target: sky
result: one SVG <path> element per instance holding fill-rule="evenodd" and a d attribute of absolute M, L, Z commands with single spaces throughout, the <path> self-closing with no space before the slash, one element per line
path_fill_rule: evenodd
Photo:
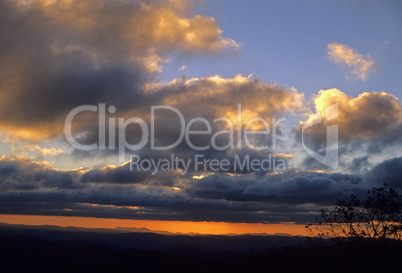
<path fill-rule="evenodd" d="M 184 222 L 191 226 L 188 232 L 202 232 L 208 222 L 208 233 L 221 234 L 229 223 L 239 233 L 255 232 L 304 234 L 300 227 L 314 221 L 321 209 L 331 208 L 336 200 L 347 198 L 352 194 L 364 199 L 368 189 L 386 184 L 402 187 L 402 113 L 400 99 L 402 95 L 402 4 L 398 1 L 233 1 L 132 0 L 110 1 L 43 0 L 15 1 L 0 1 L 0 218 L 0 222 L 32 224 L 33 215 L 37 224 L 56 223 L 86 226 L 76 219 L 98 219 L 97 228 L 112 218 L 115 226 L 128 225 L 179 232 Z"/>

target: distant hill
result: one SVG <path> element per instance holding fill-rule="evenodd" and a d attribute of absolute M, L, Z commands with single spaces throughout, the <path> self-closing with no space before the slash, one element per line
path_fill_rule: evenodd
<path fill-rule="evenodd" d="M 89 229 L 72 227 L 42 226 L 31 226 L 0 224 L 0 247 L 2 251 L 0 258 L 0 272 L 4 273 L 19 272 L 61 273 L 94 272 L 98 273 L 151 272 L 204 272 L 293 272 L 385 272 L 400 267 L 399 261 L 402 250 L 400 242 L 387 242 L 379 244 L 372 242 L 364 242 L 312 247 L 306 244 L 306 237 L 276 236 L 247 235 L 223 236 L 156 234 L 143 229 L 134 232 L 123 229 Z"/>
<path fill-rule="evenodd" d="M 72 227 L 63 227 L 47 225 L 41 226 L 12 225 L 0 223 L 0 236 L 29 236 L 53 242 L 62 243 L 73 244 L 85 242 L 110 246 L 116 248 L 134 248 L 149 251 L 159 251 L 172 248 L 178 245 L 186 245 L 208 250 L 242 253 L 248 253 L 250 248 L 263 250 L 272 246 L 281 247 L 289 245 L 298 245 L 306 243 L 306 239 L 300 236 L 276 235 L 179 235 L 170 233 L 162 234 L 153 233 L 145 228 L 127 230 L 126 228 L 104 229 L 95 229 Z"/>

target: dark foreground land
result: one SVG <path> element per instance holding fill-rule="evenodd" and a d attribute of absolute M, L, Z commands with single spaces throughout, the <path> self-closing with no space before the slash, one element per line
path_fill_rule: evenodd
<path fill-rule="evenodd" d="M 399 271 L 401 267 L 402 250 L 401 245 L 395 242 L 376 243 L 372 242 L 346 243 L 328 246 L 310 246 L 305 237 L 277 236 L 202 236 L 168 235 L 110 230 L 93 230 L 73 228 L 15 226 L 0 224 L 0 245 L 2 252 L 0 256 L 0 272 L 383 272 L 387 270 Z"/>

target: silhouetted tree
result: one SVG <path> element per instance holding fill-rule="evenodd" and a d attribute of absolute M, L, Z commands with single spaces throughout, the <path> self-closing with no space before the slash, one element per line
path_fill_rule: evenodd
<path fill-rule="evenodd" d="M 352 194 L 349 200 L 338 200 L 333 211 L 327 211 L 321 210 L 321 220 L 316 219 L 316 225 L 310 224 L 306 226 L 310 236 L 322 238 L 327 238 L 335 240 L 341 240 L 345 238 L 356 239 L 366 238 L 379 239 L 377 240 L 391 239 L 402 240 L 402 197 L 394 188 L 390 188 L 386 183 L 382 188 L 373 187 L 368 193 L 367 200 L 363 203 Z"/>

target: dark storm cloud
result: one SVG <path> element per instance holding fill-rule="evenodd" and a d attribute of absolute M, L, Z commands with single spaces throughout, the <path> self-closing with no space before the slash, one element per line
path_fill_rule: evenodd
<path fill-rule="evenodd" d="M 382 134 L 373 139 L 369 144 L 367 148 L 367 152 L 371 154 L 372 153 L 379 153 L 383 151 L 384 147 L 388 147 L 388 146 L 392 148 L 393 146 L 397 147 L 401 147 L 402 145 L 402 122 L 399 123 L 399 124 L 389 130 L 387 130 Z"/>
<path fill-rule="evenodd" d="M 343 145 L 343 143 L 339 143 L 338 150 L 338 170 L 342 170 L 344 172 L 358 174 L 363 174 L 374 166 L 372 162 L 371 157 L 374 153 L 369 151 L 370 147 L 373 142 L 365 143 L 361 141 L 350 141 L 347 145 Z M 333 169 L 328 166 L 314 158 L 310 156 L 306 156 L 301 163 L 300 166 L 304 170 L 319 170 L 330 171 Z M 321 155 L 326 155 L 326 148 L 319 148 L 314 151 Z M 378 151 L 376 153 L 382 152 L 382 148 Z"/>
<path fill-rule="evenodd" d="M 382 186 L 383 182 L 392 185 L 402 186 L 400 182 L 402 162 L 401 158 L 394 158 L 378 164 L 368 172 L 362 175 L 292 171 L 275 174 L 252 174 L 240 175 L 212 174 L 200 179 L 194 179 L 189 175 L 183 177 L 175 172 L 164 172 L 163 176 L 153 176 L 148 173 L 130 173 L 126 166 L 118 167 L 105 167 L 88 171 L 78 170 L 65 172 L 53 169 L 46 165 L 24 159 L 3 158 L 0 165 L 0 213 L 86 216 L 141 219 L 246 222 L 258 222 L 265 221 L 274 223 L 288 221 L 305 222 L 314 220 L 320 209 L 333 205 L 337 199 L 347 199 L 351 193 L 364 200 L 367 189 L 373 186 Z"/>
<path fill-rule="evenodd" d="M 62 189 L 72 189 L 80 187 L 74 181 L 78 174 L 73 171 L 63 172 L 48 168 L 40 163 L 30 161 L 26 159 L 19 159 L 21 160 L 4 161 L 0 161 L 0 192 L 4 192 L 16 190 L 31 190 L 47 188 Z"/>
<path fill-rule="evenodd" d="M 263 175 L 259 176 L 253 175 L 247 176 L 211 175 L 189 186 L 188 191 L 193 195 L 197 197 L 211 199 L 223 199 L 231 201 L 254 201 L 270 203 L 274 204 L 278 203 L 294 205 L 298 205 L 312 203 L 319 205 L 331 205 L 339 198 L 346 198 L 352 193 L 361 196 L 363 181 L 359 176 L 336 174 L 328 174 L 308 172 L 296 172 L 292 171 L 284 174 Z"/>
<path fill-rule="evenodd" d="M 298 207 L 281 204 L 274 205 L 243 202 L 239 203 L 220 200 L 206 200 L 185 198 L 179 195 L 163 195 L 159 196 L 154 193 L 146 195 L 135 194 L 127 189 L 120 189 L 120 193 L 116 195 L 112 192 L 103 196 L 99 192 L 89 191 L 80 191 L 74 196 L 64 191 L 54 192 L 35 192 L 18 194 L 8 193 L 2 193 L 0 201 L 0 213 L 46 215 L 83 216 L 107 218 L 157 220 L 202 221 L 249 222 L 265 222 L 274 223 L 294 221 L 298 222 L 313 221 L 315 216 L 310 213 L 317 208 L 312 207 Z M 122 205 L 111 205 L 107 203 L 118 203 Z M 127 196 L 121 193 L 127 191 Z"/>
<path fill-rule="evenodd" d="M 84 183 L 89 182 L 100 182 L 122 184 L 132 184 L 141 183 L 149 185 L 170 186 L 174 186 L 181 178 L 180 173 L 174 170 L 170 171 L 164 171 L 156 170 L 152 167 L 152 163 L 144 167 L 151 169 L 146 171 L 144 170 L 135 170 L 137 169 L 130 170 L 130 164 L 127 164 L 119 167 L 105 167 L 91 170 L 86 173 L 82 175 L 80 181 Z"/>
<path fill-rule="evenodd" d="M 385 183 L 391 186 L 396 186 L 400 191 L 402 188 L 402 157 L 398 157 L 386 160 L 376 165 L 372 170 L 368 172 L 367 179 L 374 186 L 381 187 Z"/>
<path fill-rule="evenodd" d="M 145 219 L 245 222 L 270 222 L 293 221 L 300 222 L 312 220 L 320 208 L 331 206 L 338 198 L 347 198 L 352 193 L 363 199 L 369 184 L 364 176 L 293 171 L 270 175 L 252 174 L 233 176 L 222 174 L 212 174 L 201 179 L 194 179 L 190 176 L 182 177 L 174 172 L 166 173 L 162 176 L 153 176 L 148 173 L 129 173 L 125 166 L 114 168 L 101 168 L 90 171 L 79 170 L 66 172 L 55 170 L 46 165 L 21 159 L 2 159 L 0 166 L 0 185 L 2 192 L 0 193 L 1 213 L 39 214 L 50 215 L 66 215 Z M 378 181 L 384 181 L 401 175 L 391 171 L 400 164 L 399 160 L 383 162 L 387 166 L 385 174 L 378 171 L 383 165 L 379 165 L 371 171 L 370 177 L 378 177 Z"/>
<path fill-rule="evenodd" d="M 367 154 L 366 156 L 358 157 L 359 158 L 354 158 L 352 162 L 348 167 L 349 172 L 350 171 L 352 171 L 355 173 L 363 172 L 367 172 L 369 168 L 370 166 L 371 168 L 371 164 L 369 160 L 370 157 Z"/>

